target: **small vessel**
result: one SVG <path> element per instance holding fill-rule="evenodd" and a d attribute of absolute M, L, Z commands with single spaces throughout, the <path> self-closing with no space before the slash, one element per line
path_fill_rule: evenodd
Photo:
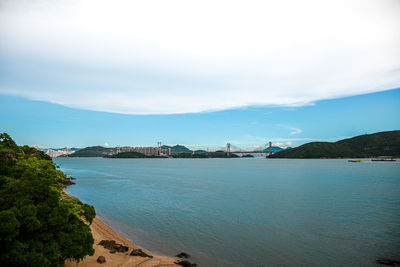
<path fill-rule="evenodd" d="M 348 160 L 348 162 L 361 162 L 361 160 Z"/>
<path fill-rule="evenodd" d="M 384 162 L 389 161 L 396 161 L 396 159 L 390 158 L 377 158 L 375 159 L 371 159 L 371 161 L 386 161 Z"/>
<path fill-rule="evenodd" d="M 391 156 L 380 156 L 376 158 L 372 158 L 371 161 L 386 161 L 384 162 L 389 161 L 397 161 Z"/>

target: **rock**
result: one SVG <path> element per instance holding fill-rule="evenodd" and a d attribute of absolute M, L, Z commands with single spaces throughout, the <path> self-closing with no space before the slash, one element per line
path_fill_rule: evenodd
<path fill-rule="evenodd" d="M 190 256 L 190 255 L 184 252 L 182 252 L 180 253 L 174 257 L 183 258 L 189 258 Z"/>
<path fill-rule="evenodd" d="M 103 240 L 99 242 L 99 245 L 101 245 L 105 248 L 111 250 L 111 253 L 120 252 L 127 252 L 129 249 L 130 248 L 121 244 L 116 243 L 114 240 Z"/>
<path fill-rule="evenodd" d="M 186 260 L 182 260 L 180 261 L 174 262 L 175 264 L 180 265 L 184 267 L 194 267 L 198 265 L 194 263 L 190 263 L 190 262 Z"/>
<path fill-rule="evenodd" d="M 131 253 L 130 252 L 130 256 L 135 256 L 146 257 L 153 258 L 153 256 L 147 254 L 140 249 L 133 249 Z"/>
<path fill-rule="evenodd" d="M 61 182 L 64 187 L 75 184 L 75 183 L 70 180 L 70 178 L 65 178 L 67 179 Z"/>
<path fill-rule="evenodd" d="M 378 259 L 377 258 L 376 263 L 389 266 L 400 266 L 400 261 L 388 259 Z"/>
<path fill-rule="evenodd" d="M 100 256 L 97 258 L 97 262 L 102 264 L 103 263 L 107 262 L 106 261 L 105 257 L 104 256 Z"/>
<path fill-rule="evenodd" d="M 113 240 L 101 240 L 99 243 L 99 245 L 101 245 L 105 248 L 107 249 L 112 250 L 114 246 L 117 243 Z"/>
<path fill-rule="evenodd" d="M 120 244 L 115 244 L 113 248 L 115 250 L 118 252 L 127 252 L 129 249 L 129 247 L 124 246 Z"/>

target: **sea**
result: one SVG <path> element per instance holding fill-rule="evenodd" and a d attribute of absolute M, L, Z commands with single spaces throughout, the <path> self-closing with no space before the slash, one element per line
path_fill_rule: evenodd
<path fill-rule="evenodd" d="M 172 256 L 184 251 L 190 255 L 189 261 L 202 266 L 377 266 L 376 260 L 381 258 L 400 260 L 400 162 L 373 162 L 366 158 L 359 162 L 349 162 L 344 159 L 276 159 L 254 158 L 204 159 L 126 159 L 88 158 L 55 158 L 54 160 L 65 173 L 75 178 L 76 184 L 66 188 L 70 194 L 95 207 L 98 217 L 114 229 L 141 247 L 158 254 Z"/>

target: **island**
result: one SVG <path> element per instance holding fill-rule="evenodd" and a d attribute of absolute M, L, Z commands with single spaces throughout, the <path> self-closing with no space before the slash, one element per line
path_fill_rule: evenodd
<path fill-rule="evenodd" d="M 195 153 L 182 153 L 176 154 L 171 157 L 175 158 L 239 158 L 239 156 L 233 153 L 229 153 L 221 151 L 218 151 L 216 152 Z"/>
<path fill-rule="evenodd" d="M 147 156 L 142 153 L 131 151 L 133 152 L 123 152 L 111 155 L 107 155 L 103 157 L 105 158 L 167 158 L 164 156 Z"/>
<path fill-rule="evenodd" d="M 370 158 L 383 156 L 392 157 L 400 157 L 400 133 L 399 129 L 394 131 L 388 131 L 371 134 L 367 134 L 345 139 L 335 142 L 313 142 L 307 143 L 298 147 L 280 151 L 274 154 L 267 156 L 267 158 L 290 158 L 307 159 L 330 158 Z"/>

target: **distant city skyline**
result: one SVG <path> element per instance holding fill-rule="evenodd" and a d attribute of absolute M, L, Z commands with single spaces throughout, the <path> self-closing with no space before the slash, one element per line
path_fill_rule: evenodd
<path fill-rule="evenodd" d="M 265 145 L 270 141 L 279 146 L 297 146 L 304 143 L 315 141 L 334 141 L 363 134 L 400 129 L 400 88 L 383 92 L 329 100 L 318 101 L 311 105 L 300 107 L 250 107 L 213 112 L 165 115 L 131 115 L 75 109 L 45 102 L 35 101 L 19 97 L 4 95 L 0 95 L 0 131 L 9 133 L 20 145 L 37 145 L 48 148 L 73 147 L 81 148 L 94 145 L 111 146 L 156 146 L 158 141 L 168 145 L 182 144 L 191 149 L 213 149 L 224 146 L 229 142 L 234 147 L 246 148 Z"/>

